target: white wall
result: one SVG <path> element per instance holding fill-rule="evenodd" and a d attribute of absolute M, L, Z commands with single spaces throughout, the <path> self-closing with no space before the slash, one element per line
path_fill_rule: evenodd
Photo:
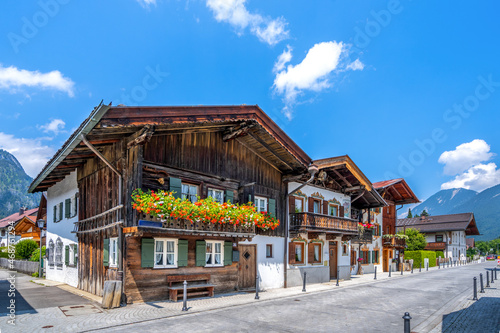
<path fill-rule="evenodd" d="M 299 190 L 309 198 L 313 193 L 317 193 L 321 194 L 324 198 L 324 200 L 331 200 L 335 199 L 341 203 L 341 205 L 344 205 L 344 217 L 349 218 L 350 216 L 350 204 L 351 200 L 350 196 L 344 195 L 343 193 L 335 192 L 331 190 L 326 189 L 307 185 Z M 292 182 L 288 184 L 288 192 L 292 191 L 301 185 L 300 183 Z M 304 211 L 307 211 L 307 201 L 305 203 Z"/>
<path fill-rule="evenodd" d="M 47 190 L 47 228 L 46 247 L 49 248 L 49 243 L 51 239 L 55 246 L 58 236 L 63 243 L 62 258 L 63 266 L 58 268 L 56 265 L 52 266 L 47 266 L 46 273 L 46 279 L 57 281 L 76 287 L 78 283 L 77 267 L 65 266 L 65 246 L 77 243 L 77 239 L 76 234 L 72 233 L 74 229 L 74 222 L 78 221 L 78 213 L 72 218 L 66 218 L 64 212 L 62 221 L 54 223 L 53 214 L 53 206 L 63 202 L 63 209 L 65 208 L 64 201 L 75 196 L 78 190 L 76 175 L 76 170 L 62 180 Z M 55 252 L 54 257 L 55 260 Z"/>
<path fill-rule="evenodd" d="M 284 267 L 283 263 L 284 257 L 284 237 L 274 237 L 257 235 L 250 241 L 247 240 L 239 243 L 242 245 L 255 244 L 257 245 L 257 271 L 259 278 L 260 276 L 259 282 L 261 290 L 284 287 Z M 266 244 L 272 244 L 273 252 L 273 258 L 266 258 Z"/>

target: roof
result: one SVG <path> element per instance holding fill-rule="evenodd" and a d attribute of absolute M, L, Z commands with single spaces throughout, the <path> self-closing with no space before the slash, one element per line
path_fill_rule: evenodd
<path fill-rule="evenodd" d="M 374 188 L 370 181 L 347 154 L 342 156 L 334 157 L 316 160 L 312 163 L 317 166 L 319 170 L 323 170 L 337 183 L 342 184 L 343 190 L 353 198 L 352 205 L 357 208 L 371 208 L 387 206 L 386 202 Z"/>
<path fill-rule="evenodd" d="M 402 230 L 405 228 L 413 228 L 425 233 L 453 231 L 465 231 L 467 235 L 479 235 L 479 231 L 478 231 L 473 213 L 462 213 L 460 214 L 455 214 L 432 216 L 400 219 L 398 219 L 396 224 L 398 231 Z"/>
<path fill-rule="evenodd" d="M 9 221 L 15 223 L 20 220 L 24 217 L 32 218 L 33 215 L 36 221 L 36 215 L 38 211 L 38 208 L 39 207 L 27 210 L 22 214 L 19 214 L 19 212 L 10 215 L 0 220 L 0 228 L 3 228 L 9 225 Z"/>
<path fill-rule="evenodd" d="M 374 188 L 379 192 L 384 199 L 389 200 L 395 203 L 401 205 L 420 202 L 417 196 L 416 196 L 403 178 L 399 178 L 397 179 L 387 180 L 373 183 Z"/>
<path fill-rule="evenodd" d="M 258 105 L 202 106 L 150 106 L 146 107 L 106 106 L 101 103 L 93 110 L 89 116 L 69 138 L 33 181 L 28 192 L 35 192 L 44 191 L 62 179 L 90 158 L 94 158 L 95 154 L 82 144 L 82 134 L 94 145 L 108 145 L 132 135 L 147 126 L 154 126 L 155 133 L 184 130 L 197 131 L 215 127 L 251 148 L 260 156 L 267 159 L 284 173 L 289 172 L 307 172 L 307 168 L 312 160 L 297 144 L 262 111 Z"/>

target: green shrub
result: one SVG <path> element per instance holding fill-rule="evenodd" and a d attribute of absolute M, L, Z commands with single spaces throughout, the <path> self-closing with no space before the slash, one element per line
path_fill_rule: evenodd
<path fill-rule="evenodd" d="M 39 272 L 34 272 L 36 273 L 32 273 L 32 277 L 39 277 Z"/>
<path fill-rule="evenodd" d="M 40 254 L 40 250 L 38 247 L 32 254 L 29 260 L 31 261 L 38 262 L 39 262 Z M 42 259 L 45 256 L 46 252 L 46 247 L 44 246 L 42 246 Z"/>
<path fill-rule="evenodd" d="M 429 259 L 429 267 L 435 267 L 436 265 L 436 252 L 432 251 L 405 251 L 404 254 L 404 259 L 407 260 L 413 259 L 413 263 L 414 267 L 419 267 L 420 263 L 422 263 L 422 267 L 424 267 L 424 259 L 427 258 Z"/>
<path fill-rule="evenodd" d="M 435 251 L 436 255 L 436 258 L 442 257 L 440 258 L 445 258 L 444 256 L 444 252 L 442 251 Z"/>
<path fill-rule="evenodd" d="M 35 241 L 31 239 L 26 239 L 18 242 L 15 247 L 16 255 L 17 256 L 22 258 L 23 259 L 29 259 L 33 253 L 39 246 L 36 241 Z"/>

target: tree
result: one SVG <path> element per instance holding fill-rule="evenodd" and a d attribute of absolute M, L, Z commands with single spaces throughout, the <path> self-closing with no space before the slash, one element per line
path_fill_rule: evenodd
<path fill-rule="evenodd" d="M 427 242 L 424 235 L 421 233 L 416 229 L 412 228 L 408 228 L 407 230 L 406 228 L 405 235 L 409 237 L 406 241 L 407 248 L 405 249 L 408 251 L 415 251 L 424 250 L 427 244 Z"/>
<path fill-rule="evenodd" d="M 39 247 L 36 241 L 35 241 L 31 239 L 26 239 L 18 242 L 15 247 L 16 256 L 20 257 L 24 259 L 29 259 L 34 251 Z"/>
<path fill-rule="evenodd" d="M 430 216 L 428 212 L 424 209 L 421 214 L 421 216 Z"/>
<path fill-rule="evenodd" d="M 415 217 L 420 217 L 420 215 L 418 214 L 416 214 L 412 217 L 417 218 Z"/>
<path fill-rule="evenodd" d="M 40 250 L 38 247 L 32 254 L 30 258 L 30 261 L 34 261 L 39 262 L 40 256 Z M 44 246 L 42 246 L 42 258 L 45 257 L 46 253 L 46 247 Z"/>
<path fill-rule="evenodd" d="M 408 210 L 408 214 L 407 218 L 412 218 L 413 217 L 412 214 L 410 207 Z"/>

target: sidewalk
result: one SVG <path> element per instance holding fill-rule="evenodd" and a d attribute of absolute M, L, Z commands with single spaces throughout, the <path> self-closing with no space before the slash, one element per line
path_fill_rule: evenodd
<path fill-rule="evenodd" d="M 340 281 L 339 286 L 336 286 L 336 281 L 331 281 L 327 283 L 307 285 L 306 292 L 302 292 L 302 287 L 297 287 L 274 289 L 259 293 L 260 299 L 255 301 L 255 293 L 238 293 L 218 295 L 212 298 L 205 298 L 188 300 L 189 312 L 182 312 L 182 302 L 176 302 L 164 301 L 132 304 L 125 307 L 109 310 L 99 309 L 103 312 L 90 314 L 67 316 L 57 307 L 40 309 L 34 314 L 22 314 L 17 317 L 16 330 L 30 332 L 65 332 L 88 331 L 114 326 L 182 315 L 199 312 L 223 309 L 245 304 L 265 302 L 267 301 L 318 293 L 326 291 L 345 289 L 363 285 L 377 283 L 389 279 L 388 273 L 378 273 L 375 281 L 374 274 L 354 275 L 350 281 Z M 402 279 L 422 274 L 431 274 L 439 269 L 436 266 L 427 271 L 423 268 L 421 273 L 417 268 L 413 274 L 405 271 L 403 275 L 399 272 L 393 272 L 391 279 Z M 459 266 L 445 269 L 450 270 L 461 269 Z M 75 293 L 82 294 L 80 290 L 73 288 Z M 0 327 L 6 327 L 4 322 L 0 322 Z"/>

